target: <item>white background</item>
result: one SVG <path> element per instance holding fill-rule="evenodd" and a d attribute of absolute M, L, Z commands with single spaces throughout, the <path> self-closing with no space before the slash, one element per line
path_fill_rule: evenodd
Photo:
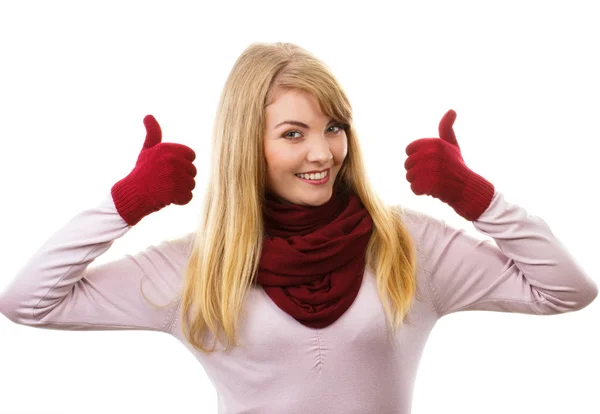
<path fill-rule="evenodd" d="M 370 177 L 383 200 L 416 208 L 478 235 L 473 226 L 436 198 L 413 195 L 404 175 L 405 147 L 415 139 L 438 136 L 438 122 L 450 107 L 458 112 L 455 129 L 467 165 L 493 183 L 506 199 L 543 218 L 590 276 L 600 283 L 598 259 L 598 115 L 600 111 L 599 16 L 593 1 L 405 2 L 391 6 L 392 2 L 265 1 L 200 3 L 168 1 L 105 1 L 3 1 L 0 6 L 0 171 L 2 220 L 0 289 L 4 288 L 42 243 L 77 212 L 96 205 L 133 167 L 144 140 L 143 116 L 153 113 L 163 128 L 164 141 L 186 144 L 196 150 L 198 173 L 194 200 L 186 206 L 172 205 L 144 219 L 97 261 L 109 261 L 196 228 L 207 174 L 212 123 L 222 85 L 237 56 L 253 41 L 290 41 L 305 47 L 330 65 L 351 99 Z M 582 311 L 550 317 L 487 312 L 463 312 L 445 317 L 434 329 L 425 349 L 415 387 L 413 413 L 600 413 L 598 397 L 600 303 L 599 299 Z M 0 316 L 0 413 L 216 413 L 216 393 L 200 364 L 179 342 L 167 335 L 151 332 L 76 332 L 43 330 L 17 325 Z"/>

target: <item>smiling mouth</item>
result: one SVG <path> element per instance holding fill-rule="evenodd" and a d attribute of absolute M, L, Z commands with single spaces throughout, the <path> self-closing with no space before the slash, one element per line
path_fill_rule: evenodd
<path fill-rule="evenodd" d="M 313 174 L 322 173 L 330 170 L 331 168 L 331 167 L 317 172 L 299 173 L 297 174 Z"/>
<path fill-rule="evenodd" d="M 329 180 L 330 174 L 330 169 L 328 169 L 321 173 L 303 174 L 295 174 L 298 178 L 308 183 L 315 184 L 321 184 L 325 183 Z"/>

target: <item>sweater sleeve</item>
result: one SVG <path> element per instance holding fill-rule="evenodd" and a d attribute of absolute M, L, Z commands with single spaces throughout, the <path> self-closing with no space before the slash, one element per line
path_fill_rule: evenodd
<path fill-rule="evenodd" d="M 546 315 L 562 313 L 580 310 L 592 302 L 598 294 L 598 288 L 595 282 L 588 276 L 541 218 L 530 214 L 522 207 L 506 202 L 502 193 L 496 191 L 489 208 L 472 224 L 483 235 L 491 237 L 494 241 L 475 238 L 461 229 L 452 228 L 443 221 L 406 208 L 408 222 L 415 235 L 419 257 L 432 303 L 439 317 L 458 311 L 481 310 Z"/>
<path fill-rule="evenodd" d="M 90 265 L 96 258 L 108 250 L 115 240 L 126 234 L 131 228 L 119 215 L 109 193 L 97 207 L 82 211 L 47 240 L 28 261 L 0 296 L 0 312 L 15 323 L 40 328 L 64 330 L 145 330 L 169 332 L 177 306 L 176 298 L 188 248 L 190 244 L 191 233 L 179 239 L 164 241 L 157 246 L 151 246 L 135 255 L 126 255 L 118 260 L 96 265 Z"/>

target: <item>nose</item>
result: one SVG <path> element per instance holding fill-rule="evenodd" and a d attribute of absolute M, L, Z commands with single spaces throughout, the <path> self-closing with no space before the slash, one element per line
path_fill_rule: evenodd
<path fill-rule="evenodd" d="M 307 161 L 315 163 L 325 163 L 333 158 L 328 140 L 324 137 L 319 137 L 311 140 L 309 150 L 307 156 Z"/>

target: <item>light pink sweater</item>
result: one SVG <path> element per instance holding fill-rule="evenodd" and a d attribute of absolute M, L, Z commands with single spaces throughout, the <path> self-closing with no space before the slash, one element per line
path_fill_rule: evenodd
<path fill-rule="evenodd" d="M 391 342 L 387 340 L 383 309 L 376 290 L 375 279 L 370 269 L 366 269 L 360 292 L 351 307 L 333 324 L 323 329 L 313 329 L 302 325 L 277 307 L 260 287 L 253 288 L 247 298 L 246 311 L 238 333 L 242 346 L 226 353 L 202 354 L 189 345 L 180 331 L 180 302 L 161 309 L 147 303 L 140 290 L 155 304 L 165 305 L 176 297 L 182 281 L 182 272 L 191 247 L 192 233 L 177 239 L 165 241 L 136 254 L 96 266 L 88 266 L 131 229 L 117 213 L 109 193 L 99 205 L 79 213 L 57 232 L 32 256 L 0 297 L 0 311 L 15 323 L 41 328 L 69 330 L 148 330 L 169 333 L 184 343 L 203 366 L 218 392 L 219 413 L 357 414 L 410 413 L 413 387 L 421 355 L 430 332 L 439 318 L 452 312 L 478 310 L 547 315 L 578 310 L 590 304 L 597 295 L 597 286 L 555 237 L 545 222 L 516 205 L 507 203 L 497 191 L 489 208 L 473 225 L 481 233 L 492 237 L 497 244 L 476 238 L 433 217 L 406 208 L 406 225 L 418 244 L 418 285 L 424 299 L 415 301 L 408 320 Z"/>

